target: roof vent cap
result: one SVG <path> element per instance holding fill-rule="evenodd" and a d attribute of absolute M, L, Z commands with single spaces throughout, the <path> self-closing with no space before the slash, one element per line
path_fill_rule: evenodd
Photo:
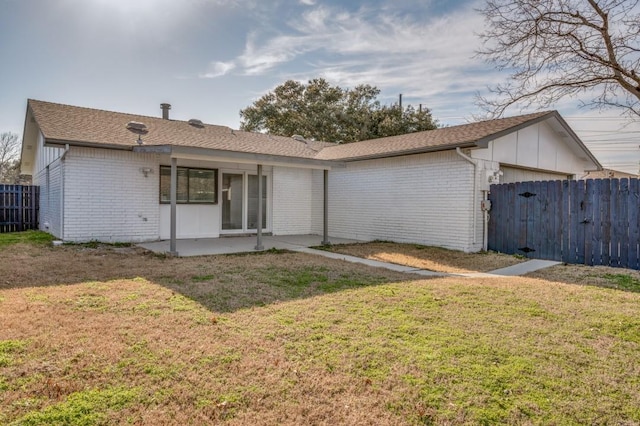
<path fill-rule="evenodd" d="M 302 142 L 306 142 L 306 140 L 303 136 L 296 134 L 295 134 L 291 137 L 295 140 Z"/>
<path fill-rule="evenodd" d="M 204 124 L 201 120 L 197 119 L 190 119 L 189 121 L 188 119 L 188 124 L 195 127 L 200 128 L 204 128 Z"/>
<path fill-rule="evenodd" d="M 134 133 L 139 134 L 144 134 L 148 133 L 148 129 L 146 125 L 144 123 L 133 121 L 131 121 L 127 123 L 126 128 Z"/>

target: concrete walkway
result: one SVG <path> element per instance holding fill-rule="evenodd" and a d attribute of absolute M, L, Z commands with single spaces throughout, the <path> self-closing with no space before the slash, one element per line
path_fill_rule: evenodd
<path fill-rule="evenodd" d="M 353 256 L 305 247 L 292 247 L 292 251 L 302 252 L 350 262 L 363 264 L 374 267 L 380 267 L 398 272 L 409 273 L 429 277 L 436 277 L 455 276 L 469 278 L 478 278 L 483 277 L 500 278 L 523 275 L 530 272 L 556 265 L 562 263 L 553 261 L 541 260 L 536 259 L 514 265 L 485 273 L 480 272 L 464 273 L 447 273 L 437 272 L 401 265 L 385 262 L 361 258 Z"/>
<path fill-rule="evenodd" d="M 316 235 L 293 235 L 289 236 L 263 236 L 263 245 L 265 250 L 274 249 L 281 249 L 311 254 L 344 261 L 363 264 L 374 267 L 384 268 L 393 271 L 418 275 L 425 277 L 439 277 L 452 276 L 472 278 L 490 277 L 495 278 L 523 275 L 529 272 L 559 264 L 559 262 L 540 260 L 532 260 L 486 273 L 479 272 L 463 273 L 449 273 L 437 272 L 401 265 L 315 249 L 310 247 L 321 245 L 321 237 Z M 213 255 L 255 252 L 256 237 L 251 236 L 193 239 L 185 239 L 177 240 L 177 251 L 181 257 L 205 255 Z M 169 240 L 138 244 L 139 246 L 157 253 L 165 253 L 169 251 Z M 340 238 L 331 238 L 332 244 L 362 243 L 362 241 Z"/>

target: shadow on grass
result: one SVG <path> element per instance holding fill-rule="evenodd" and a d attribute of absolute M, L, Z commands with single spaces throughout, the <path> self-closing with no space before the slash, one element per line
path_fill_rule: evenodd
<path fill-rule="evenodd" d="M 177 258 L 154 254 L 138 247 L 89 243 L 76 245 L 53 246 L 19 239 L 17 243 L 0 246 L 0 289 L 30 288 L 140 278 L 162 286 L 201 304 L 211 311 L 223 313 L 285 301 L 311 297 L 339 291 L 383 284 L 391 282 L 415 280 L 416 276 L 306 254 L 283 251 L 270 251 L 247 254 Z"/>

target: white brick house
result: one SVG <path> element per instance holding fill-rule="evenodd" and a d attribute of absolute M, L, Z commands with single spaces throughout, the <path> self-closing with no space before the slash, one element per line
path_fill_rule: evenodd
<path fill-rule="evenodd" d="M 278 235 L 313 234 L 368 240 L 379 239 L 439 246 L 471 252 L 484 248 L 485 217 L 480 205 L 491 182 L 573 177 L 602 167 L 556 111 L 545 112 L 343 145 L 245 132 L 192 120 L 188 122 L 134 115 L 28 100 L 22 151 L 22 173 L 33 175 L 33 183 L 41 187 L 40 228 L 65 241 L 143 242 L 164 239 L 199 238 L 268 232 Z"/>

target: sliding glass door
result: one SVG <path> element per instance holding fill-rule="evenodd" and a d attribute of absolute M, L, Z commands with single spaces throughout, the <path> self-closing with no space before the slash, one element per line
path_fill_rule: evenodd
<path fill-rule="evenodd" d="M 257 230 L 258 203 L 258 182 L 257 175 L 245 173 L 222 173 L 222 233 L 230 233 L 251 232 Z M 262 229 L 267 231 L 268 218 L 269 214 L 268 209 L 268 199 L 269 193 L 267 176 L 262 176 L 263 189 L 262 200 Z"/>
<path fill-rule="evenodd" d="M 239 174 L 223 173 L 222 184 L 222 230 L 243 230 L 243 190 L 244 174 Z"/>

